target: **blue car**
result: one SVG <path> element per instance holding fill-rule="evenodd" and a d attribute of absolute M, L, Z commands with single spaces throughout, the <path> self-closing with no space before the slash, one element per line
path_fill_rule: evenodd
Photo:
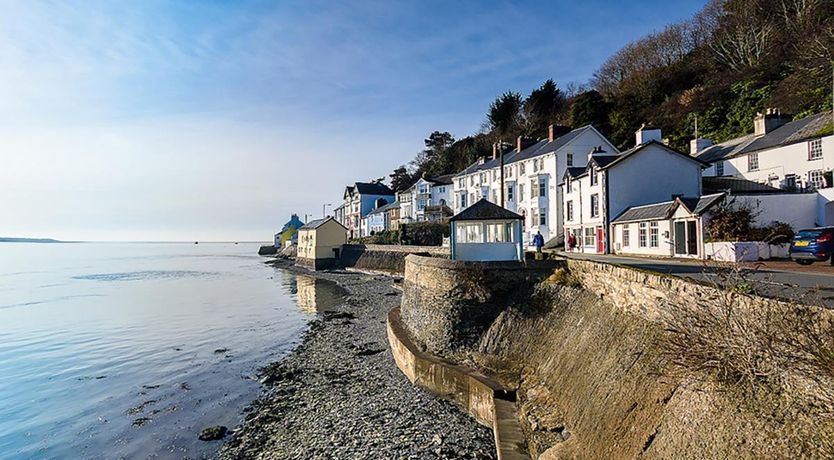
<path fill-rule="evenodd" d="M 834 258 L 831 257 L 834 252 L 834 227 L 823 227 L 821 228 L 805 229 L 797 232 L 791 244 L 789 252 L 791 259 L 802 265 L 809 265 L 817 261 L 824 261 L 831 258 L 831 264 L 834 265 Z"/>

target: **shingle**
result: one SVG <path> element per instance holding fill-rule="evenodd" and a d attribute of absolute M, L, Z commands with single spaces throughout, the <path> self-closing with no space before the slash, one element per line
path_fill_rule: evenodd
<path fill-rule="evenodd" d="M 669 218 L 675 207 L 675 201 L 666 202 L 641 206 L 637 206 L 629 208 L 622 212 L 619 216 L 612 220 L 612 223 L 630 222 L 639 221 L 665 219 Z"/>

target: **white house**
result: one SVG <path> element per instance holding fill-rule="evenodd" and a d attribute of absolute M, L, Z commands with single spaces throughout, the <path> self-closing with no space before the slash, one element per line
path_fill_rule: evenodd
<path fill-rule="evenodd" d="M 599 149 L 592 151 L 586 168 L 568 168 L 560 185 L 562 192 L 565 232 L 574 236 L 579 252 L 606 253 L 611 251 L 609 232 L 612 219 L 631 207 L 667 201 L 677 196 L 700 197 L 702 193 L 701 172 L 706 164 L 691 156 L 674 150 L 660 142 L 661 130 L 644 126 L 636 134 L 637 146 L 618 155 Z"/>
<path fill-rule="evenodd" d="M 391 203 L 385 204 L 376 208 L 363 217 L 362 236 L 367 236 L 381 232 L 386 231 L 390 229 L 390 215 L 389 210 L 400 207 L 401 203 L 395 201 Z"/>
<path fill-rule="evenodd" d="M 597 148 L 617 153 L 616 147 L 593 127 L 589 125 L 557 136 L 556 127 L 550 125 L 548 137 L 526 146 L 521 138 L 517 139 L 515 149 L 503 154 L 501 146 L 494 146 L 492 160 L 481 159 L 454 176 L 454 211 L 458 213 L 483 198 L 501 206 L 501 153 L 504 161 L 504 207 L 522 216 L 523 222 L 522 239 L 527 246 L 532 245 L 532 236 L 540 231 L 546 241 L 563 234 L 561 193 L 557 184 L 567 168 L 586 165 L 590 152 Z"/>
<path fill-rule="evenodd" d="M 427 178 L 421 177 L 409 188 L 397 194 L 397 199 L 400 203 L 400 223 L 405 224 L 420 221 L 432 221 L 441 220 L 445 217 L 451 217 L 452 174 Z"/>
<path fill-rule="evenodd" d="M 705 258 L 704 247 L 704 227 L 708 219 L 707 214 L 712 208 L 725 199 L 726 194 L 719 193 L 700 197 L 677 197 L 672 200 L 659 203 L 630 207 L 611 221 L 612 253 L 622 255 L 629 255 L 694 258 Z"/>
<path fill-rule="evenodd" d="M 363 228 L 364 218 L 370 212 L 380 206 L 395 201 L 395 193 L 384 184 L 377 182 L 366 183 L 356 182 L 351 186 L 347 186 L 343 195 L 344 202 L 335 214 L 342 219 L 338 221 L 347 229 L 348 238 L 356 238 L 369 235 L 370 231 L 367 227 Z"/>
<path fill-rule="evenodd" d="M 450 239 L 452 260 L 479 261 L 524 261 L 524 249 L 521 237 L 522 225 L 522 216 L 490 202 L 482 198 L 474 204 L 451 218 L 451 226 Z"/>
<path fill-rule="evenodd" d="M 754 121 L 753 133 L 713 145 L 708 139 L 696 139 L 691 142 L 690 154 L 711 165 L 704 171 L 704 177 L 739 177 L 789 192 L 803 192 L 816 194 L 812 212 L 804 217 L 797 218 L 794 213 L 779 218 L 785 201 L 791 198 L 771 196 L 760 200 L 761 208 L 781 221 L 797 220 L 813 222 L 817 225 L 834 225 L 834 191 L 832 181 L 832 170 L 834 166 L 834 137 L 831 130 L 832 116 L 831 111 L 796 120 L 773 109 L 769 109 L 763 114 L 758 114 Z M 808 199 L 796 198 L 804 203 Z"/>

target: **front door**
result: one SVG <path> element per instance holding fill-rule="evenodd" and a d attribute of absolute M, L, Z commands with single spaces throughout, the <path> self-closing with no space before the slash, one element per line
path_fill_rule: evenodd
<path fill-rule="evenodd" d="M 601 227 L 597 227 L 597 253 L 603 253 L 604 251 L 603 230 Z"/>
<path fill-rule="evenodd" d="M 687 221 L 687 253 L 690 255 L 698 255 L 698 246 L 697 242 L 698 240 L 696 226 L 696 221 Z"/>
<path fill-rule="evenodd" d="M 674 224 L 674 239 L 675 255 L 685 255 L 687 250 L 686 227 L 686 223 L 682 221 L 676 221 Z"/>

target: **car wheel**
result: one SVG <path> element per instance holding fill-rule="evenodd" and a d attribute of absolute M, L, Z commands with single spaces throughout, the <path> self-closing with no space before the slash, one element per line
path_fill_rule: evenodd
<path fill-rule="evenodd" d="M 810 265 L 814 262 L 812 260 L 802 259 L 797 259 L 796 262 L 801 265 Z"/>

